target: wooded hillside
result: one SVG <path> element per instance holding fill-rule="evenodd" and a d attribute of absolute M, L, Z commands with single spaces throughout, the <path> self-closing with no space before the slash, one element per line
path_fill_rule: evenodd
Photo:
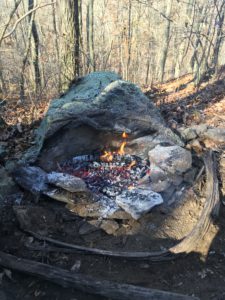
<path fill-rule="evenodd" d="M 70 80 L 95 70 L 111 70 L 119 73 L 125 79 L 143 85 L 152 85 L 158 82 L 164 82 L 188 73 L 192 74 L 196 85 L 202 80 L 218 72 L 218 68 L 225 63 L 224 54 L 224 44 L 225 32 L 224 24 L 225 0 L 170 0 L 166 1 L 158 0 L 124 0 L 120 1 L 98 0 L 51 0 L 47 1 L 39 0 L 0 0 L 1 9 L 0 16 L 1 20 L 0 37 L 0 87 L 3 97 L 10 97 L 10 92 L 16 93 L 22 101 L 27 97 L 37 100 L 41 98 L 53 95 L 63 90 Z"/>

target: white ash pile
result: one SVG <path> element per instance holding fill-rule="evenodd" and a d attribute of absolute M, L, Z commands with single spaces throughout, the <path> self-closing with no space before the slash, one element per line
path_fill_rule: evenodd
<path fill-rule="evenodd" d="M 150 182 L 150 164 L 149 160 L 143 160 L 137 156 L 131 155 L 122 155 L 114 154 L 112 161 L 106 161 L 102 160 L 102 156 L 94 155 L 84 155 L 75 157 L 70 161 L 65 162 L 64 164 L 60 166 L 60 171 L 83 179 L 87 185 L 87 186 L 92 192 L 97 194 L 101 193 L 109 197 L 114 197 L 122 193 L 123 190 L 127 189 L 131 189 L 139 185 L 142 179 L 148 177 Z"/>
<path fill-rule="evenodd" d="M 143 181 L 150 183 L 151 179 L 150 174 L 150 161 L 147 159 L 142 159 L 137 156 L 126 154 L 122 155 L 115 153 L 110 155 L 110 161 L 103 155 L 83 155 L 75 157 L 71 160 L 64 163 L 58 168 L 65 173 L 80 178 L 86 183 L 88 189 L 95 195 L 95 199 L 99 199 L 102 204 L 102 217 L 108 217 L 117 210 L 117 206 L 126 212 L 135 219 L 139 219 L 144 214 L 150 211 L 150 209 L 164 202 L 161 195 L 152 191 L 148 188 L 142 186 Z M 111 209 L 106 209 L 108 205 Z M 114 203 L 111 207 L 110 203 Z M 117 214 L 115 216 L 116 219 Z"/>

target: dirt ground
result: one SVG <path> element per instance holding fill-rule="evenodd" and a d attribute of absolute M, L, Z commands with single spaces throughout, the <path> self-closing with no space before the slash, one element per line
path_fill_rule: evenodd
<path fill-rule="evenodd" d="M 91 276 L 95 278 L 127 283 L 174 292 L 198 296 L 202 299 L 210 299 L 221 300 L 225 298 L 225 208 L 221 207 L 220 217 L 217 222 L 218 232 L 213 240 L 206 258 L 197 253 L 173 261 L 160 263 L 150 263 L 146 261 L 133 261 L 89 255 L 48 252 L 44 250 L 47 245 L 37 240 L 23 231 L 16 217 L 9 199 L 8 205 L 1 207 L 0 220 L 0 249 L 17 256 L 49 264 Z M 140 251 L 161 250 L 176 243 L 176 239 L 168 238 L 161 233 L 160 238 L 150 234 L 154 224 L 163 225 L 171 223 L 164 220 L 170 217 L 165 212 L 158 209 L 147 215 L 144 220 L 139 222 L 140 226 L 133 235 L 123 235 L 116 237 L 108 235 L 101 230 L 94 231 L 88 227 L 86 220 L 72 214 L 60 203 L 43 198 L 38 204 L 34 204 L 25 199 L 21 206 L 16 206 L 17 210 L 26 209 L 28 218 L 24 229 L 28 229 L 43 235 L 49 236 L 59 240 L 75 244 L 111 250 L 130 251 L 135 250 Z M 84 299 L 105 299 L 100 297 L 81 293 L 72 289 L 66 289 L 33 277 L 6 270 L 0 269 L 1 276 L 0 297 L 2 292 L 7 298 L 0 299 L 42 299 L 51 300 L 63 299 L 67 300 Z M 195 207 L 188 200 L 189 205 L 179 209 L 177 215 L 173 213 L 173 220 L 172 229 L 181 233 L 179 229 L 186 215 L 186 221 L 193 226 L 199 215 L 193 216 L 198 210 L 199 205 Z M 34 250 L 36 246 L 41 246 L 42 250 Z M 181 210 L 184 214 L 178 219 Z M 133 223 L 131 227 L 135 228 Z"/>
<path fill-rule="evenodd" d="M 161 250 L 174 244 L 192 228 L 201 213 L 202 203 L 192 197 L 188 205 L 180 206 L 172 215 L 170 210 L 157 208 L 139 222 L 121 224 L 121 235 L 116 237 L 108 235 L 101 230 L 92 230 L 85 220 L 68 212 L 64 205 L 46 198 L 35 204 L 26 194 L 20 205 L 15 205 L 15 199 L 8 197 L 0 207 L 0 249 L 11 254 L 49 264 L 98 278 L 127 283 L 179 293 L 197 296 L 201 299 L 206 299 L 220 300 L 225 299 L 225 207 L 221 205 L 220 214 L 215 228 L 219 229 L 211 243 L 207 256 L 204 257 L 198 253 L 194 253 L 174 261 L 153 264 L 146 261 L 133 261 L 89 255 L 53 252 L 49 253 L 44 250 L 35 250 L 31 247 L 46 245 L 36 240 L 22 230 L 15 213 L 17 208 L 24 208 L 29 216 L 27 226 L 35 232 L 64 241 L 76 244 L 111 250 L 115 249 L 123 251 L 136 250 L 140 251 Z M 203 84 L 198 91 L 189 83 L 190 77 L 186 76 L 178 80 L 167 83 L 150 90 L 146 87 L 147 94 L 160 108 L 167 122 L 175 129 L 183 124 L 187 125 L 205 123 L 215 126 L 224 127 L 225 99 L 225 83 L 223 75 L 219 79 L 208 84 Z M 32 143 L 34 136 L 34 130 L 38 125 L 48 104 L 44 101 L 37 106 L 35 115 L 28 102 L 26 106 L 14 99 L 1 108 L 1 114 L 8 125 L 1 136 L 1 140 L 7 143 L 8 149 L 6 157 L 0 162 L 4 167 L 9 160 L 16 160 Z M 103 297 L 84 294 L 73 289 L 64 288 L 36 278 L 0 268 L 0 300 L 28 299 L 49 300 L 75 300 L 104 299 Z"/>

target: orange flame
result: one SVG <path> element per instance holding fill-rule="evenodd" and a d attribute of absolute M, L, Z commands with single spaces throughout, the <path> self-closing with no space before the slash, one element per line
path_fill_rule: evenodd
<path fill-rule="evenodd" d="M 105 151 L 103 155 L 99 158 L 102 158 L 100 159 L 107 162 L 111 162 L 113 159 L 113 153 L 109 151 L 110 152 L 106 151 Z"/>
<path fill-rule="evenodd" d="M 122 137 L 122 138 L 126 138 L 124 139 L 128 138 L 128 136 L 126 132 L 123 132 Z"/>
<path fill-rule="evenodd" d="M 117 152 L 105 151 L 104 150 L 104 154 L 100 157 L 101 159 L 102 160 L 107 162 L 111 162 L 113 159 L 115 153 L 119 154 L 120 155 L 124 155 L 125 153 L 124 149 L 127 143 L 125 140 L 121 145 L 118 151 Z M 128 136 L 126 132 L 123 132 L 122 137 L 124 139 L 128 138 Z M 133 165 L 131 161 L 132 166 L 131 164 L 131 168 L 134 164 Z"/>
<path fill-rule="evenodd" d="M 125 142 L 123 142 L 120 147 L 118 151 L 119 156 L 120 155 L 124 155 L 125 153 L 124 149 L 127 143 Z M 128 136 L 126 132 L 123 132 L 122 137 L 124 139 L 126 139 Z"/>
<path fill-rule="evenodd" d="M 118 151 L 119 156 L 120 155 L 124 155 L 125 153 L 124 149 L 126 144 L 126 142 L 123 142 L 121 145 L 119 150 Z"/>
<path fill-rule="evenodd" d="M 129 170 L 134 166 L 136 165 L 136 161 L 132 160 L 134 161 L 131 161 L 130 165 L 129 163 L 128 170 Z"/>

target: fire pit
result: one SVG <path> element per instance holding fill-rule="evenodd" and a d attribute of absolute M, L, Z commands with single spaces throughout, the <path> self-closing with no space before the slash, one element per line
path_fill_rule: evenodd
<path fill-rule="evenodd" d="M 128 135 L 123 131 L 121 144 L 118 150 L 113 151 L 105 150 L 103 154 L 99 153 L 88 155 L 83 155 L 77 156 L 70 160 L 59 166 L 61 172 L 83 179 L 89 189 L 98 201 L 104 201 L 110 209 L 106 209 L 102 215 L 105 218 L 109 217 L 113 209 L 113 212 L 117 210 L 116 204 L 130 214 L 134 219 L 138 219 L 142 214 L 149 211 L 154 206 L 162 203 L 163 201 L 161 195 L 154 192 L 148 187 L 148 183 L 151 181 L 150 172 L 150 163 L 149 159 L 142 159 L 135 155 L 125 154 L 125 148 L 127 143 Z"/>
<path fill-rule="evenodd" d="M 60 201 L 66 202 L 72 211 L 83 217 L 89 217 L 101 220 L 109 219 L 114 220 L 139 219 L 157 205 L 163 205 L 168 206 L 181 200 L 186 187 L 193 182 L 195 175 L 193 171 L 191 153 L 182 147 L 183 143 L 179 137 L 167 127 L 158 110 L 140 90 L 137 86 L 122 80 L 116 74 L 108 72 L 96 72 L 80 79 L 72 85 L 66 94 L 52 102 L 46 115 L 37 133 L 36 143 L 26 154 L 22 163 L 28 163 L 33 166 L 22 166 L 15 173 L 16 180 L 22 187 L 29 190 L 37 196 L 43 194 Z"/>

